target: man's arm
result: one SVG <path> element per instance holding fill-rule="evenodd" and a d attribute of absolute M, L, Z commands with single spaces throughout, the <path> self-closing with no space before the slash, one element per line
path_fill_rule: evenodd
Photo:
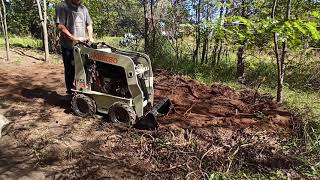
<path fill-rule="evenodd" d="M 93 25 L 92 25 L 93 23 L 87 8 L 85 8 L 86 24 L 87 28 L 88 36 L 90 42 L 94 42 L 93 35 Z"/>
<path fill-rule="evenodd" d="M 58 30 L 64 34 L 67 38 L 73 41 L 79 41 L 79 38 L 72 35 L 66 27 L 62 24 L 58 24 L 57 26 Z"/>
<path fill-rule="evenodd" d="M 65 25 L 66 23 L 66 17 L 65 4 L 61 3 L 59 3 L 56 8 L 56 24 L 59 31 L 67 38 L 73 41 L 77 41 L 78 39 L 78 38 L 72 35 L 66 27 Z"/>
<path fill-rule="evenodd" d="M 90 42 L 94 42 L 93 35 L 93 27 L 91 23 L 89 26 L 87 26 L 88 35 L 89 39 Z"/>

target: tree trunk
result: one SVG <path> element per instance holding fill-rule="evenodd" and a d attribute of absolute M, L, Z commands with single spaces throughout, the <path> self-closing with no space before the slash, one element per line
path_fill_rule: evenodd
<path fill-rule="evenodd" d="M 223 45 L 222 41 L 220 41 L 220 45 L 217 58 L 217 65 L 220 63 L 221 59 L 221 54 L 223 49 Z"/>
<path fill-rule="evenodd" d="M 277 98 L 277 102 L 282 103 L 283 99 L 283 86 L 285 74 L 285 61 L 288 50 L 288 42 L 286 39 L 282 44 L 282 54 L 281 56 L 280 63 L 278 64 L 280 72 L 278 74 L 278 83 Z M 286 21 L 290 20 L 291 8 L 291 4 L 292 0 L 288 0 L 287 5 L 287 9 L 285 21 Z"/>
<path fill-rule="evenodd" d="M 202 53 L 201 60 L 201 64 L 205 64 L 207 61 L 206 57 L 207 59 L 207 53 L 208 41 L 208 37 L 207 34 L 204 40 Z"/>
<path fill-rule="evenodd" d="M 206 44 L 206 49 L 205 62 L 203 63 L 207 64 L 208 62 L 208 58 L 209 44 L 209 38 L 207 38 L 208 40 Z"/>
<path fill-rule="evenodd" d="M 221 53 L 223 49 L 223 39 L 220 39 L 218 43 L 219 43 L 219 47 L 218 54 L 216 58 L 216 64 L 217 66 L 220 62 L 221 58 Z M 221 4 L 222 4 L 220 8 L 220 12 L 219 16 L 220 20 L 224 15 L 224 10 L 226 2 L 226 0 L 221 0 Z M 220 25 L 223 26 L 223 22 L 221 19 Z"/>
<path fill-rule="evenodd" d="M 243 77 L 245 72 L 245 57 L 244 59 L 245 50 L 246 40 L 243 40 L 241 43 L 239 49 L 238 47 L 237 58 L 237 78 Z M 241 17 L 247 18 L 246 3 L 246 1 L 244 0 L 242 0 L 241 6 L 242 4 L 241 13 Z M 243 25 L 240 25 L 240 28 L 244 28 Z"/>
<path fill-rule="evenodd" d="M 179 28 L 177 24 L 179 24 L 180 23 L 178 19 L 177 11 L 178 7 L 177 8 L 178 4 L 173 2 L 172 3 L 173 8 L 174 6 L 173 10 L 174 14 L 173 23 L 173 28 L 174 28 L 173 30 L 174 34 L 172 35 L 173 37 L 174 42 L 172 43 L 175 43 L 175 47 L 174 47 L 176 58 L 176 63 L 179 63 L 180 56 L 179 39 Z"/>
<path fill-rule="evenodd" d="M 196 46 L 193 57 L 194 63 L 195 64 L 199 63 L 198 62 L 199 49 L 200 45 L 200 33 L 197 33 L 196 36 Z M 197 32 L 199 31 L 198 29 Z"/>
<path fill-rule="evenodd" d="M 283 83 L 283 79 L 281 73 L 281 64 L 279 50 L 278 37 L 275 31 L 273 34 L 274 45 L 274 49 L 277 63 L 277 102 L 281 102 L 282 100 Z M 273 4 L 272 15 L 273 22 L 275 22 L 275 12 L 277 4 L 277 0 L 274 0 Z"/>
<path fill-rule="evenodd" d="M 220 60 L 221 56 L 222 44 L 222 39 L 220 38 L 216 38 L 215 42 L 216 42 L 215 46 L 214 47 L 213 54 L 213 58 L 212 65 L 214 65 L 214 66 L 218 64 Z M 223 26 L 223 22 L 221 18 L 224 16 L 224 9 L 226 2 L 226 0 L 221 0 L 220 2 L 221 4 L 219 12 L 219 16 L 220 20 L 221 20 L 220 25 Z"/>
<path fill-rule="evenodd" d="M 229 49 L 227 46 L 224 50 L 224 53 L 223 53 L 227 62 L 230 62 L 229 53 Z"/>
<path fill-rule="evenodd" d="M 0 8 L 0 14 L 1 26 L 4 39 L 5 39 L 5 29 L 3 17 L 2 10 L 2 8 Z"/>
<path fill-rule="evenodd" d="M 144 15 L 145 22 L 144 37 L 145 41 L 144 48 L 146 54 L 149 54 L 149 21 L 147 15 L 148 17 L 148 15 L 147 11 L 148 13 L 147 7 L 148 9 L 148 1 L 146 0 L 143 1 Z"/>
<path fill-rule="evenodd" d="M 274 33 L 274 41 L 275 57 L 276 55 L 278 73 L 277 80 L 277 102 L 282 103 L 283 101 L 283 92 L 285 73 L 285 63 L 286 55 L 288 51 L 288 43 L 286 39 L 282 44 L 282 48 L 281 57 L 279 51 L 278 37 L 276 33 Z M 292 0 L 288 0 L 287 3 L 287 8 L 285 20 L 286 21 L 290 20 L 291 8 L 291 6 Z M 275 12 L 277 5 L 277 0 L 274 0 L 273 5 L 272 14 L 272 18 L 274 22 L 275 20 Z"/>
<path fill-rule="evenodd" d="M 200 26 L 199 28 L 200 24 L 200 10 L 201 0 L 199 0 L 198 3 L 197 9 L 196 11 L 197 17 L 197 21 L 196 36 L 196 46 L 193 56 L 194 64 L 197 64 L 198 63 L 198 59 L 200 44 Z"/>
<path fill-rule="evenodd" d="M 217 57 L 219 45 L 220 41 L 217 39 L 216 38 L 214 48 L 212 54 L 212 66 L 215 66 L 217 62 Z"/>
<path fill-rule="evenodd" d="M 222 4 L 220 8 L 220 12 L 219 17 L 221 21 L 222 16 L 223 16 L 224 6 L 226 2 L 226 0 L 221 0 L 221 2 L 223 5 Z M 220 25 L 224 25 L 223 24 L 222 20 L 220 24 Z"/>
<path fill-rule="evenodd" d="M 47 7 L 46 0 L 43 0 L 44 6 L 43 12 L 42 13 L 41 3 L 40 5 L 40 0 L 37 0 L 38 9 L 39 13 L 39 15 L 41 22 L 43 30 L 44 50 L 45 48 L 45 62 L 48 62 L 49 60 L 49 51 L 48 40 L 47 23 Z"/>
<path fill-rule="evenodd" d="M 243 77 L 244 76 L 245 66 L 244 52 L 245 52 L 244 46 L 242 44 L 242 46 L 238 48 L 237 57 L 237 75 L 238 79 L 239 77 Z"/>
<path fill-rule="evenodd" d="M 209 34 L 208 30 L 206 30 L 204 34 L 205 34 L 203 45 L 203 47 L 201 59 L 201 64 L 205 64 L 207 61 L 208 48 Z M 209 18 L 209 7 L 207 4 L 206 11 L 206 19 L 208 22 Z"/>
<path fill-rule="evenodd" d="M 180 58 L 179 57 L 179 46 L 178 37 L 176 40 L 176 51 L 175 49 L 176 53 L 176 61 L 178 62 Z"/>
<path fill-rule="evenodd" d="M 151 0 L 150 10 L 151 12 L 150 11 L 151 15 L 151 25 L 152 29 L 151 31 L 152 35 L 151 44 L 151 46 L 152 44 L 151 49 L 154 50 L 156 41 L 156 31 L 154 19 L 154 0 Z"/>
<path fill-rule="evenodd" d="M 214 54 L 214 65 L 216 66 L 218 63 L 218 57 L 220 46 L 220 40 L 217 40 L 216 45 L 215 51 Z"/>
<path fill-rule="evenodd" d="M 5 43 L 6 49 L 7 61 L 11 60 L 10 59 L 9 50 L 10 52 L 9 41 L 9 40 L 7 28 L 6 15 L 6 7 L 4 1 L 5 0 L 2 0 L 3 11 L 3 15 L 2 17 L 2 12 L 0 12 L 1 14 L 2 23 L 4 36 L 5 38 Z"/>
<path fill-rule="evenodd" d="M 48 30 L 47 15 L 47 0 L 43 0 L 44 7 L 43 11 L 44 17 L 43 26 L 44 38 L 45 54 L 45 59 L 47 63 L 49 60 L 49 49 L 48 34 Z"/>

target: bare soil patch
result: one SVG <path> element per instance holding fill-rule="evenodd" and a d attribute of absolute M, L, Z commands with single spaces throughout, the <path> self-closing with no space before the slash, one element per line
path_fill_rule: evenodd
<path fill-rule="evenodd" d="M 249 173 L 267 173 L 276 169 L 280 169 L 295 175 L 294 167 L 298 164 L 289 157 L 281 145 L 287 142 L 290 137 L 295 120 L 285 108 L 277 105 L 269 95 L 261 95 L 252 90 L 236 91 L 228 87 L 218 84 L 207 86 L 187 78 L 173 75 L 163 70 L 155 70 L 156 101 L 168 96 L 173 102 L 176 108 L 170 115 L 159 119 L 160 127 L 157 131 L 145 131 L 120 127 L 107 122 L 101 117 L 85 119 L 72 115 L 69 103 L 64 98 L 63 65 L 45 64 L 33 58 L 26 58 L 20 63 L 13 63 L 1 62 L 0 71 L 0 112 L 12 122 L 4 130 L 3 136 L 0 140 L 0 179 L 15 179 L 19 178 L 30 179 L 153 179 L 208 179 L 213 171 L 226 172 L 235 172 L 239 170 Z"/>

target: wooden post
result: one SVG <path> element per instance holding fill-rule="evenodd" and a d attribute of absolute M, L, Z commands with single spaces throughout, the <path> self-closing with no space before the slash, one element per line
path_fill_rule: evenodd
<path fill-rule="evenodd" d="M 7 61 L 11 60 L 10 59 L 9 50 L 10 52 L 9 41 L 7 29 L 6 14 L 6 9 L 5 5 L 4 0 L 2 0 L 3 12 L 3 17 L 1 12 L 0 11 L 1 15 L 2 23 L 5 39 L 6 51 L 7 57 Z"/>
<path fill-rule="evenodd" d="M 44 45 L 45 49 L 45 62 L 48 62 L 49 58 L 49 51 L 48 40 L 47 23 L 47 7 L 46 0 L 43 0 L 44 7 L 43 11 L 43 15 L 42 13 L 41 4 L 40 5 L 40 0 L 36 0 L 37 2 L 38 7 L 39 15 L 41 22 L 43 30 Z"/>

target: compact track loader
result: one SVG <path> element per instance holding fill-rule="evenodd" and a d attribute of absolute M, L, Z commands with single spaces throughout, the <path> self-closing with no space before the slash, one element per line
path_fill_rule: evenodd
<path fill-rule="evenodd" d="M 81 42 L 75 45 L 74 50 L 75 76 L 75 89 L 73 89 L 74 95 L 71 102 L 71 106 L 75 115 L 82 117 L 92 116 L 97 112 L 109 115 L 110 119 L 113 123 L 120 123 L 129 126 L 135 126 L 146 129 L 154 129 L 158 127 L 157 116 L 168 114 L 172 108 L 172 104 L 168 98 L 161 101 L 156 105 L 154 105 L 154 98 L 153 75 L 151 63 L 150 59 L 146 54 L 135 52 L 121 50 L 110 46 L 105 43 L 99 43 L 90 45 Z"/>

